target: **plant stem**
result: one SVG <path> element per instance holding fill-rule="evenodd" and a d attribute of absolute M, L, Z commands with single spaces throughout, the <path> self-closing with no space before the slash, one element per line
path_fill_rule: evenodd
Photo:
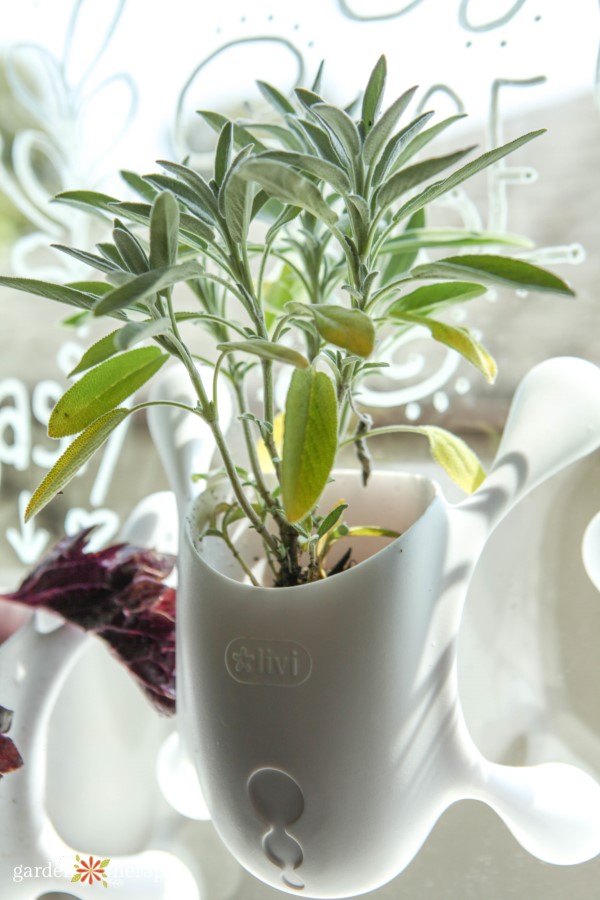
<path fill-rule="evenodd" d="M 237 500 L 248 519 L 260 535 L 264 542 L 274 553 L 278 555 L 278 544 L 259 517 L 249 501 L 239 480 L 238 474 L 228 449 L 224 436 L 216 419 L 212 419 L 212 421 L 208 421 L 223 462 L 228 477 Z"/>
<path fill-rule="evenodd" d="M 238 551 L 226 530 L 224 529 L 222 533 L 222 537 L 234 558 L 238 563 L 246 575 L 254 586 L 259 586 L 259 583 L 246 562 Z"/>

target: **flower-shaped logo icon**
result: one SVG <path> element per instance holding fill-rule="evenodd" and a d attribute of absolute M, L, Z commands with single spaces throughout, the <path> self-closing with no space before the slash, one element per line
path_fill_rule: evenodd
<path fill-rule="evenodd" d="M 90 856 L 88 861 L 82 860 L 78 854 L 76 854 L 76 862 L 74 865 L 76 872 L 72 877 L 71 882 L 81 881 L 83 884 L 87 881 L 92 886 L 96 881 L 100 881 L 104 887 L 108 886 L 106 878 L 105 870 L 111 860 L 107 859 L 100 860 Z"/>

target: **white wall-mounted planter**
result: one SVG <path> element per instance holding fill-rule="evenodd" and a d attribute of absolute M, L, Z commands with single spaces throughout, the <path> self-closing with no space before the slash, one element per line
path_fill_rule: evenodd
<path fill-rule="evenodd" d="M 349 571 L 322 582 L 290 588 L 253 587 L 238 580 L 237 564 L 228 558 L 218 538 L 196 539 L 215 499 L 206 491 L 188 513 L 181 540 L 178 606 L 178 713 L 216 828 L 232 852 L 253 874 L 277 888 L 311 897 L 346 897 L 377 888 L 398 874 L 413 858 L 442 812 L 458 798 L 478 798 L 494 808 L 526 849 L 543 860 L 563 865 L 585 861 L 600 852 L 600 786 L 580 769 L 562 764 L 515 768 L 487 762 L 472 742 L 465 726 L 457 689 L 456 648 L 463 603 L 472 571 L 492 529 L 525 493 L 559 469 L 600 445 L 600 370 L 580 360 L 562 359 L 545 362 L 532 371 L 517 393 L 495 463 L 480 491 L 457 506 L 449 505 L 433 483 L 420 477 L 380 473 L 365 492 L 356 473 L 340 473 L 328 490 L 329 502 L 342 497 L 350 504 L 351 522 L 389 526 L 404 534 Z M 250 531 L 242 550 L 250 560 L 260 549 Z"/>

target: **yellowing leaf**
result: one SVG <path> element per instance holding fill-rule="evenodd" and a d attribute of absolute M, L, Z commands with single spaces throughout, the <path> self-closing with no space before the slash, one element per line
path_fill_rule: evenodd
<path fill-rule="evenodd" d="M 495 380 L 497 373 L 497 366 L 494 359 L 482 344 L 475 339 L 469 329 L 461 327 L 455 327 L 431 318 L 413 316 L 415 317 L 406 317 L 408 321 L 413 321 L 423 325 L 429 329 L 433 339 L 449 347 L 457 352 L 482 372 L 488 382 L 492 384 Z"/>
<path fill-rule="evenodd" d="M 357 309 L 348 309 L 344 307 L 332 305 L 314 305 L 307 308 L 314 317 L 316 327 L 323 338 L 330 343 L 343 348 L 363 358 L 369 357 L 373 350 L 375 339 L 375 331 L 373 323 L 369 316 Z"/>
<path fill-rule="evenodd" d="M 263 440 L 261 438 L 257 444 L 257 452 L 261 470 L 265 473 L 274 473 L 274 467 L 269 453 Z M 284 413 L 280 413 L 274 418 L 273 427 L 273 439 L 279 455 L 281 456 L 283 444 L 284 424 Z"/>
<path fill-rule="evenodd" d="M 311 369 L 294 371 L 286 401 L 285 422 L 281 474 L 282 499 L 286 516 L 290 522 L 298 522 L 308 514 L 317 502 L 326 484 L 334 462 L 337 448 L 337 402 L 334 385 L 328 375 Z"/>
<path fill-rule="evenodd" d="M 374 429 L 361 435 L 361 439 L 370 439 L 384 434 L 403 433 L 421 434 L 429 439 L 430 451 L 434 459 L 446 472 L 453 481 L 467 493 L 471 493 L 477 489 L 485 479 L 486 474 L 477 456 L 463 440 L 450 432 L 438 426 L 422 426 L 392 425 Z M 342 446 L 353 443 L 356 438 L 349 438 L 343 441 Z"/>
<path fill-rule="evenodd" d="M 121 421 L 132 411 L 121 408 L 109 412 L 97 419 L 72 442 L 44 478 L 35 491 L 27 507 L 24 518 L 26 522 L 49 503 L 60 490 L 66 485 L 82 466 L 104 442 Z"/>
<path fill-rule="evenodd" d="M 463 440 L 442 428 L 435 426 L 426 426 L 417 430 L 424 434 L 428 437 L 433 458 L 440 464 L 456 484 L 468 493 L 474 492 L 481 484 L 485 478 L 485 473 L 476 455 Z"/>

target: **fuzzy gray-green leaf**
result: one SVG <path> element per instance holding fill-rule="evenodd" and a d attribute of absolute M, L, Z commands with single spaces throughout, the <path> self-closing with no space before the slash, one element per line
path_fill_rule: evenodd
<path fill-rule="evenodd" d="M 356 160 L 362 151 L 358 129 L 349 115 L 337 107 L 324 103 L 317 103 L 312 108 L 313 112 L 328 126 L 331 133 L 342 146 L 349 160 Z"/>
<path fill-rule="evenodd" d="M 191 261 L 159 269 L 154 269 L 133 278 L 106 294 L 95 306 L 93 310 L 95 316 L 102 316 L 138 303 L 149 295 L 170 287 L 179 282 L 202 276 L 202 270 L 198 263 Z"/>
<path fill-rule="evenodd" d="M 378 160 L 398 121 L 410 102 L 417 88 L 413 86 L 395 101 L 391 105 L 384 113 L 379 120 L 371 129 L 366 136 L 363 149 L 363 155 L 365 162 L 369 165 Z"/>
<path fill-rule="evenodd" d="M 144 250 L 135 236 L 124 226 L 121 225 L 113 229 L 112 236 L 120 255 L 130 272 L 134 274 L 140 274 L 149 269 L 149 262 Z"/>
<path fill-rule="evenodd" d="M 266 360 L 290 364 L 298 368 L 305 369 L 309 367 L 309 362 L 301 353 L 286 346 L 261 339 L 251 339 L 253 340 L 228 342 L 222 343 L 217 345 L 217 349 L 223 351 L 239 351 L 246 352 Z"/>
<path fill-rule="evenodd" d="M 218 211 L 217 200 L 207 184 L 205 193 L 201 194 L 184 181 L 172 176 L 157 173 L 145 176 L 149 182 L 163 192 L 167 191 L 172 193 L 192 214 L 197 216 L 210 226 L 218 220 Z M 166 169 L 168 164 L 163 163 Z"/>
<path fill-rule="evenodd" d="M 449 257 L 414 268 L 411 274 L 418 278 L 431 278 L 444 277 L 453 279 L 463 276 L 475 276 L 487 281 L 512 287 L 516 289 L 536 290 L 573 296 L 574 292 L 564 281 L 554 274 L 525 260 L 493 255 L 475 254 Z"/>
<path fill-rule="evenodd" d="M 237 147 L 243 147 L 250 143 L 253 143 L 257 152 L 268 149 L 256 139 L 250 131 L 237 123 L 233 123 L 233 134 L 235 143 Z M 220 133 L 225 124 L 229 121 L 226 116 L 212 111 L 204 110 L 197 110 L 198 115 L 200 115 L 215 132 Z"/>
<path fill-rule="evenodd" d="M 150 268 L 159 269 L 173 265 L 177 259 L 179 236 L 179 207 L 172 193 L 165 191 L 158 194 L 152 205 L 150 224 Z"/>
<path fill-rule="evenodd" d="M 195 216 L 185 213 L 180 213 L 180 239 L 183 244 L 188 243 L 192 246 L 198 247 L 198 240 L 205 242 L 214 240 L 214 231 L 205 221 Z M 148 204 L 137 202 L 123 202 L 115 204 L 115 212 L 132 221 L 142 224 L 149 225 L 152 207 Z"/>
<path fill-rule="evenodd" d="M 216 184 L 221 185 L 231 162 L 232 154 L 234 143 L 232 122 L 227 121 L 223 127 L 220 133 L 215 153 L 214 173 Z"/>
<path fill-rule="evenodd" d="M 401 207 L 394 216 L 394 222 L 411 215 L 417 210 L 429 204 L 472 177 L 479 172 L 487 168 L 517 149 L 544 133 L 544 128 L 524 135 L 518 138 L 492 150 L 488 151 L 454 172 L 444 179 L 429 186 Z"/>
<path fill-rule="evenodd" d="M 74 248 L 58 244 L 51 244 L 53 248 L 89 266 L 107 274 L 111 274 L 118 270 L 119 266 L 110 261 L 105 257 L 94 254 Z"/>
<path fill-rule="evenodd" d="M 337 218 L 335 213 L 323 198 L 320 192 L 313 182 L 300 173 L 275 160 L 265 160 L 261 158 L 253 157 L 242 164 L 239 169 L 240 176 L 257 182 L 267 194 L 293 206 L 300 207 L 330 225 L 334 224 Z"/>
<path fill-rule="evenodd" d="M 109 359 L 89 371 L 66 391 L 53 408 L 48 425 L 48 436 L 58 438 L 77 433 L 83 430 L 96 419 L 114 408 L 150 379 L 168 359 L 168 354 L 162 353 L 158 347 L 145 347 L 132 350 Z"/>
<path fill-rule="evenodd" d="M 270 151 L 260 155 L 257 159 L 273 159 L 296 168 L 327 182 L 340 194 L 346 194 L 350 189 L 350 182 L 345 172 L 340 166 L 316 156 L 288 151 Z"/>
<path fill-rule="evenodd" d="M 378 205 L 382 208 L 387 207 L 405 193 L 413 189 L 424 181 L 435 176 L 445 169 L 453 165 L 473 150 L 472 146 L 443 156 L 428 159 L 401 170 L 394 175 L 380 187 L 377 196 Z"/>
<path fill-rule="evenodd" d="M 54 202 L 63 203 L 83 210 L 87 212 L 99 213 L 103 215 L 112 215 L 112 206 L 117 200 L 112 196 L 99 192 L 88 190 L 75 190 L 58 193 L 53 199 Z"/>
<path fill-rule="evenodd" d="M 382 55 L 377 62 L 369 78 L 364 94 L 362 103 L 361 116 L 362 123 L 366 134 L 371 130 L 375 123 L 380 109 L 386 82 L 387 69 L 385 56 Z"/>
<path fill-rule="evenodd" d="M 389 164 L 389 172 L 392 174 L 429 143 L 445 130 L 456 122 L 466 117 L 466 114 L 462 113 L 448 117 L 424 130 L 419 129 L 419 133 L 411 133 L 410 140 L 403 143 L 401 150 Z"/>
<path fill-rule="evenodd" d="M 48 282 L 36 279 L 21 278 L 0 276 L 0 285 L 27 293 L 56 301 L 85 310 L 90 310 L 93 305 L 93 300 L 87 293 L 67 286 L 58 285 Z"/>
<path fill-rule="evenodd" d="M 282 115 L 290 113 L 295 115 L 295 109 L 291 103 L 280 91 L 264 81 L 259 80 L 256 82 L 259 89 L 267 101 Z"/>
<path fill-rule="evenodd" d="M 240 151 L 225 176 L 219 192 L 219 208 L 226 221 L 231 237 L 238 243 L 245 242 L 252 214 L 253 195 L 251 184 L 239 175 L 240 165 L 251 154 L 253 146 L 249 145 Z"/>

